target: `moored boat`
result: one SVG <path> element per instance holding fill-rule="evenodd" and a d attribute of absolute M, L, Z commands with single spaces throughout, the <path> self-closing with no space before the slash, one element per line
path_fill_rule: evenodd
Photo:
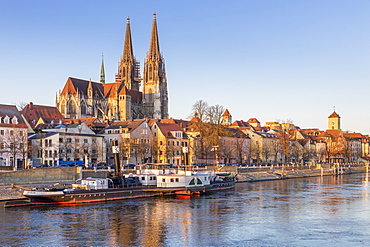
<path fill-rule="evenodd" d="M 143 190 L 144 186 L 140 184 L 124 184 L 121 186 L 112 187 L 108 186 L 109 182 L 109 179 L 95 178 L 90 178 L 81 181 L 81 184 L 73 184 L 71 188 L 67 188 L 62 190 L 56 189 L 39 189 L 24 191 L 23 195 L 28 198 L 28 201 L 11 201 L 6 203 L 3 207 L 10 207 L 31 205 L 55 205 L 78 204 L 85 203 L 102 202 L 134 198 L 139 198 L 157 196 L 158 193 Z M 101 186 L 102 182 L 107 184 L 107 186 Z M 100 184 L 100 186 L 89 185 L 90 184 Z"/>

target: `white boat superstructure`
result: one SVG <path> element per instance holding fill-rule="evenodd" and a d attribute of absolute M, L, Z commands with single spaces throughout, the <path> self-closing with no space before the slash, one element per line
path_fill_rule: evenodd
<path fill-rule="evenodd" d="M 204 171 L 200 172 L 192 171 L 187 171 L 171 168 L 170 168 L 168 164 L 144 164 L 146 165 L 137 166 L 136 170 L 136 174 L 131 174 L 129 176 L 138 177 L 140 182 L 144 185 L 151 186 L 155 186 L 158 188 L 188 188 L 195 187 L 210 186 L 212 181 L 214 180 L 214 172 L 210 171 Z"/>
<path fill-rule="evenodd" d="M 157 187 L 160 188 L 186 188 L 197 187 L 210 186 L 212 178 L 211 173 L 195 173 L 191 171 L 184 171 L 180 170 L 175 174 L 165 174 L 157 175 Z"/>

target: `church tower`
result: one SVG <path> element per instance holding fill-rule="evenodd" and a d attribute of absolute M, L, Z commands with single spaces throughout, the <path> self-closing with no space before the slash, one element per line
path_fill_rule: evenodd
<path fill-rule="evenodd" d="M 328 129 L 335 129 L 333 130 L 339 129 L 341 128 L 340 123 L 340 117 L 335 111 L 334 109 L 334 111 L 328 118 Z"/>
<path fill-rule="evenodd" d="M 102 56 L 102 62 L 101 67 L 100 78 L 100 82 L 101 84 L 105 84 L 105 72 L 104 65 L 103 54 Z"/>
<path fill-rule="evenodd" d="M 127 18 L 126 31 L 124 45 L 123 54 L 121 57 L 118 69 L 118 73 L 116 75 L 115 81 L 119 84 L 118 91 L 120 91 L 125 85 L 127 89 L 132 90 L 139 91 L 140 81 L 140 64 L 136 60 L 133 54 L 133 50 L 132 43 L 130 25 L 130 18 Z"/>
<path fill-rule="evenodd" d="M 149 51 L 146 57 L 144 66 L 143 87 L 144 116 L 150 118 L 155 118 L 164 119 L 168 118 L 168 100 L 167 81 L 166 76 L 164 59 L 160 53 L 156 19 L 156 13 L 153 14 L 153 19 L 151 37 Z"/>
<path fill-rule="evenodd" d="M 228 110 L 229 109 L 226 109 L 223 114 L 222 116 L 221 123 L 223 125 L 231 125 L 232 123 L 232 116 Z"/>

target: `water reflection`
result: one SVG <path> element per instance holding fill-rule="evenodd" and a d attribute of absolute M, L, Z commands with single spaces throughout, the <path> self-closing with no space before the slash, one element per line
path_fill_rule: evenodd
<path fill-rule="evenodd" d="M 19 245 L 116 246 L 211 246 L 226 245 L 230 246 L 251 245 L 266 246 L 285 245 L 304 246 L 327 245 L 362 245 L 370 241 L 366 228 L 369 224 L 369 208 L 368 185 L 365 174 L 330 177 L 318 177 L 278 181 L 238 184 L 235 190 L 215 193 L 211 195 L 192 198 L 152 198 L 68 207 L 45 207 L 0 209 L 1 222 L 0 227 L 0 245 Z"/>

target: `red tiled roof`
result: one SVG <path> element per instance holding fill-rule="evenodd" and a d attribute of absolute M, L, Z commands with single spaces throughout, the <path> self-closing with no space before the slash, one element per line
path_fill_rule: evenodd
<path fill-rule="evenodd" d="M 97 118 L 80 118 L 76 119 L 65 119 L 63 123 L 67 124 L 74 123 L 80 123 L 82 122 L 89 126 L 93 125 L 97 125 L 101 124 L 105 125 L 104 123 L 100 123 L 102 122 Z"/>
<path fill-rule="evenodd" d="M 64 116 L 61 114 L 57 108 L 52 106 L 36 105 L 31 102 L 25 106 L 21 111 L 21 112 L 32 127 L 32 122 L 38 123 L 36 122 L 41 118 L 43 119 L 45 123 L 50 123 L 53 121 L 57 123 L 59 123 L 60 120 L 64 120 Z"/>
<path fill-rule="evenodd" d="M 63 89 L 61 94 L 76 94 L 77 92 L 81 93 L 86 96 L 88 94 L 88 90 L 89 84 L 91 82 L 92 87 L 93 95 L 97 95 L 102 96 L 104 91 L 104 85 L 100 83 L 80 79 L 69 77 Z"/>
<path fill-rule="evenodd" d="M 340 118 L 340 117 L 335 111 L 327 118 Z"/>
<path fill-rule="evenodd" d="M 239 120 L 237 121 L 233 121 L 235 122 L 231 124 L 230 127 L 250 127 L 250 124 L 246 122 L 243 121 L 243 120 Z"/>
<path fill-rule="evenodd" d="M 229 109 L 226 109 L 223 114 L 222 116 L 224 117 L 225 116 L 230 116 L 231 115 L 228 110 Z"/>
<path fill-rule="evenodd" d="M 181 125 L 169 123 L 163 123 L 157 122 L 159 123 L 156 123 L 158 127 L 164 136 L 168 137 L 169 134 L 168 133 L 172 131 L 182 131 L 181 127 L 179 126 Z"/>
<path fill-rule="evenodd" d="M 255 118 L 251 118 L 246 122 L 249 123 L 261 123 Z"/>
<path fill-rule="evenodd" d="M 106 83 L 108 84 L 104 84 L 104 95 L 106 98 L 115 97 L 116 95 L 117 89 L 117 85 L 119 84 L 115 83 Z"/>
<path fill-rule="evenodd" d="M 359 133 L 344 133 L 344 136 L 349 138 L 356 139 L 362 139 L 363 137 L 363 135 Z"/>

